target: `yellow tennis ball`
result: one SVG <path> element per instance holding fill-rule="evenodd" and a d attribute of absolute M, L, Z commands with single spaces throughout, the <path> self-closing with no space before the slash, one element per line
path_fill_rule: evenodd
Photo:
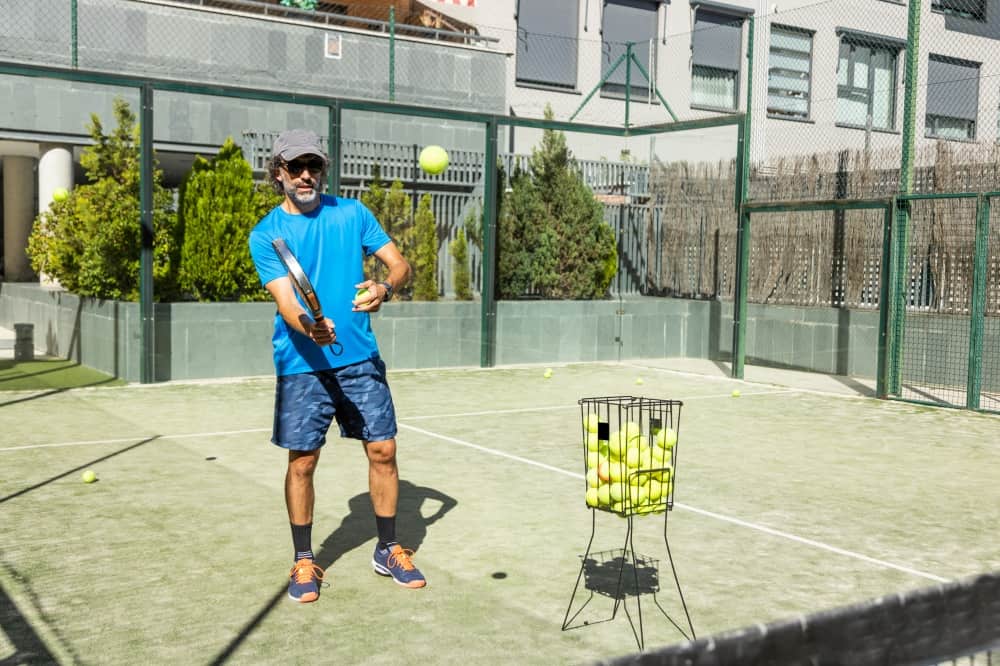
<path fill-rule="evenodd" d="M 550 368 L 546 368 L 543 373 L 543 378 L 547 379 L 552 377 L 553 373 L 552 369 Z"/>
<path fill-rule="evenodd" d="M 97 479 L 96 473 L 92 470 L 85 470 L 81 476 L 81 480 L 85 483 L 94 483 Z"/>
<path fill-rule="evenodd" d="M 740 397 L 741 393 L 739 389 L 734 389 L 732 392 L 732 397 Z"/>
<path fill-rule="evenodd" d="M 448 153 L 441 147 L 436 145 L 429 145 L 422 150 L 419 156 L 419 163 L 422 169 L 429 174 L 434 175 L 440 174 L 447 168 L 449 161 Z"/>
<path fill-rule="evenodd" d="M 54 201 L 59 202 L 64 201 L 69 195 L 68 189 L 59 187 L 61 188 L 56 188 L 53 192 L 52 197 Z"/>
<path fill-rule="evenodd" d="M 368 297 L 369 293 L 368 289 L 366 288 L 362 288 L 358 289 L 355 296 L 355 300 L 356 300 L 363 297 Z"/>

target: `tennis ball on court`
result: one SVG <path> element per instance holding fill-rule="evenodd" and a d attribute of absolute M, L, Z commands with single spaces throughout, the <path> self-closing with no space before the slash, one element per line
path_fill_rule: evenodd
<path fill-rule="evenodd" d="M 546 368 L 543 373 L 543 377 L 546 379 L 551 378 L 553 374 L 553 372 L 551 368 Z"/>
<path fill-rule="evenodd" d="M 434 175 L 440 174 L 447 168 L 449 161 L 448 153 L 442 147 L 435 145 L 429 145 L 422 150 L 419 156 L 419 163 L 422 169 L 429 174 Z"/>
<path fill-rule="evenodd" d="M 642 377 L 637 377 L 635 381 L 635 382 L 637 385 L 641 385 L 645 382 L 644 381 Z"/>
<path fill-rule="evenodd" d="M 59 202 L 63 201 L 67 199 L 69 195 L 69 191 L 65 188 L 56 188 L 53 192 L 52 197 L 54 201 Z"/>
<path fill-rule="evenodd" d="M 732 397 L 740 397 L 741 393 L 739 389 L 734 389 L 732 392 Z"/>
<path fill-rule="evenodd" d="M 96 481 L 97 477 L 96 473 L 92 470 L 85 470 L 81 476 L 81 480 L 85 483 L 92 483 Z"/>

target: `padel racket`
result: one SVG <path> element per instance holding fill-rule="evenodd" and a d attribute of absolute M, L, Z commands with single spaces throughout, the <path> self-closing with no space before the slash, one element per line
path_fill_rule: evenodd
<path fill-rule="evenodd" d="M 294 288 L 307 306 L 314 321 L 321 322 L 324 318 L 320 302 L 310 281 L 299 263 L 282 238 L 272 240 L 272 245 L 278 257 L 287 271 Z M 339 355 L 342 351 L 342 346 L 337 340 L 332 345 L 332 350 L 335 355 Z"/>

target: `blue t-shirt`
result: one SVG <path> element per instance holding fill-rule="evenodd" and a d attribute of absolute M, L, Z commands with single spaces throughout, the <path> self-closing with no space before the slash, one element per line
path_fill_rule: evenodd
<path fill-rule="evenodd" d="M 378 349 L 368 313 L 352 311 L 356 284 L 363 281 L 363 259 L 387 244 L 391 240 L 369 209 L 357 200 L 322 195 L 322 204 L 308 214 L 289 214 L 277 205 L 253 229 L 249 238 L 250 251 L 262 285 L 288 274 L 271 245 L 274 238 L 283 238 L 312 283 L 325 315 L 334 322 L 338 344 L 322 347 L 287 325 L 279 313 L 275 315 L 273 342 L 275 371 L 278 376 L 335 368 L 363 361 L 378 356 Z"/>

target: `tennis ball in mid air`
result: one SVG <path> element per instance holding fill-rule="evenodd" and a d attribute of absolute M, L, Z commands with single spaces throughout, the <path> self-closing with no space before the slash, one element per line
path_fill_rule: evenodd
<path fill-rule="evenodd" d="M 543 377 L 546 379 L 551 378 L 553 374 L 553 372 L 551 368 L 546 368 L 543 373 Z"/>
<path fill-rule="evenodd" d="M 85 470 L 81 476 L 81 480 L 85 483 L 92 483 L 97 480 L 97 474 L 92 470 Z"/>
<path fill-rule="evenodd" d="M 741 393 L 740 390 L 736 389 L 735 388 L 732 392 L 732 397 L 740 397 Z"/>
<path fill-rule="evenodd" d="M 429 174 L 434 175 L 440 174 L 447 168 L 449 161 L 448 153 L 441 147 L 436 145 L 429 145 L 422 150 L 419 156 L 419 163 L 422 169 Z"/>
<path fill-rule="evenodd" d="M 61 188 L 56 188 L 53 192 L 52 197 L 54 201 L 59 202 L 63 201 L 68 198 L 69 194 L 68 190 L 60 187 Z"/>

